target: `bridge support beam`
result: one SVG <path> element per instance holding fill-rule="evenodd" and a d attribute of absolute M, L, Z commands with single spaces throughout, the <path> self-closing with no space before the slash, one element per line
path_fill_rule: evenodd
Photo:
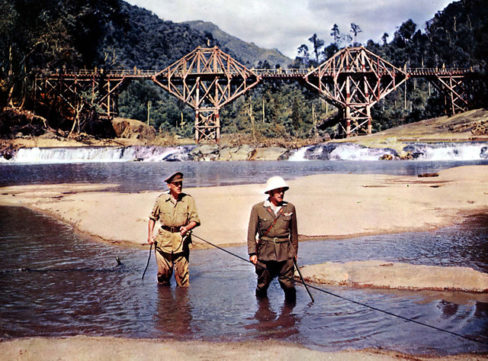
<path fill-rule="evenodd" d="M 229 55 L 221 51 L 218 47 L 208 48 L 199 47 L 152 77 L 154 82 L 185 103 L 192 107 L 195 111 L 195 138 L 196 142 L 207 140 L 219 142 L 220 137 L 220 109 L 246 92 L 260 82 L 261 77 L 235 60 Z"/>
<path fill-rule="evenodd" d="M 214 141 L 218 142 L 220 139 L 220 118 L 218 109 L 200 109 L 195 111 L 195 140 L 197 143 L 203 141 Z"/>
<path fill-rule="evenodd" d="M 59 97 L 73 112 L 77 112 L 82 108 L 87 108 L 95 109 L 99 116 L 103 118 L 111 119 L 118 114 L 118 95 L 127 78 L 123 75 L 111 76 L 105 76 L 103 72 L 95 71 L 94 72 L 66 73 L 68 74 L 61 73 L 51 74 L 47 76 L 40 76 L 36 78 L 36 92 L 39 96 L 53 99 Z"/>
<path fill-rule="evenodd" d="M 363 133 L 372 133 L 371 107 L 407 80 L 408 74 L 404 71 L 394 66 L 363 47 L 349 47 L 341 50 L 324 63 L 304 76 L 306 83 L 313 88 L 330 103 L 342 110 L 344 127 L 346 137 Z"/>
<path fill-rule="evenodd" d="M 448 74 L 444 75 L 436 75 L 432 82 L 439 91 L 445 95 L 446 101 L 446 110 L 447 114 L 452 115 L 462 112 L 467 111 L 469 103 L 468 100 L 466 79 L 464 75 L 459 75 Z"/>

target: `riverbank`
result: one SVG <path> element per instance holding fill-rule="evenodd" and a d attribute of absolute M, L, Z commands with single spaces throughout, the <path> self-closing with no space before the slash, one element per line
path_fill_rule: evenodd
<path fill-rule="evenodd" d="M 397 361 L 401 360 L 434 361 L 440 360 L 447 361 L 473 361 L 488 360 L 488 355 L 467 354 L 441 357 L 413 356 L 390 351 L 378 350 L 323 352 L 309 349 L 299 345 L 275 341 L 235 342 L 214 343 L 197 341 L 149 340 L 125 339 L 109 337 L 95 337 L 77 336 L 66 338 L 46 338 L 42 337 L 10 340 L 0 342 L 0 360 L 35 361 L 67 360 L 72 361 L 88 361 L 101 360 L 105 361 L 148 360 L 163 360 L 174 359 L 183 361 L 204 360 L 308 360 L 351 361 Z"/>

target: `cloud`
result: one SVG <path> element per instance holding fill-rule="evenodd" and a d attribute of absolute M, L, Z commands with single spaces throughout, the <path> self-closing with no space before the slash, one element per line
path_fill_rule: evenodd
<path fill-rule="evenodd" d="M 283 0 L 250 0 L 244 1 L 226 0 L 130 0 L 127 2 L 150 10 L 163 19 L 177 22 L 193 20 L 202 20 L 212 22 L 228 33 L 248 42 L 253 42 L 261 47 L 278 49 L 291 58 L 296 56 L 298 46 L 303 43 L 307 43 L 310 36 L 315 33 L 328 44 L 332 41 L 330 30 L 334 24 L 338 24 L 341 32 L 349 34 L 351 22 L 359 25 L 362 31 L 356 40 L 364 43 L 369 39 L 379 42 L 384 32 L 390 33 L 390 39 L 397 27 L 410 18 L 423 30 L 426 21 L 432 18 L 437 11 L 441 10 L 451 2 L 450 0 L 332 0 L 297 0 L 293 1 Z"/>

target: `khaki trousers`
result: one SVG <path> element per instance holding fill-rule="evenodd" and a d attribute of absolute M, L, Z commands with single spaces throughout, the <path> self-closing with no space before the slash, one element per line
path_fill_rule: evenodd
<path fill-rule="evenodd" d="M 291 294 L 295 292 L 294 281 L 294 266 L 293 259 L 290 259 L 278 262 L 276 261 L 263 261 L 259 260 L 255 268 L 257 276 L 257 286 L 256 290 L 258 295 L 265 295 L 270 284 L 273 279 L 277 276 L 281 287 L 285 292 L 285 294 Z"/>
<path fill-rule="evenodd" d="M 177 253 L 175 254 L 162 252 L 158 250 L 155 251 L 158 270 L 157 276 L 159 284 L 170 286 L 170 280 L 174 269 L 176 283 L 180 287 L 189 287 L 189 251 Z"/>

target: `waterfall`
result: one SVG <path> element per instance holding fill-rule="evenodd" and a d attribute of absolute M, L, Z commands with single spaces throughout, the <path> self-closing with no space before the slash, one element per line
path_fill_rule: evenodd
<path fill-rule="evenodd" d="M 193 145 L 171 147 L 147 146 L 113 147 L 70 147 L 48 148 L 22 148 L 18 150 L 8 159 L 0 156 L 0 163 L 32 163 L 36 164 L 59 163 L 117 162 L 139 161 L 150 162 L 173 161 L 185 161 L 192 160 L 191 151 L 196 147 Z M 344 160 L 353 161 L 376 161 L 382 159 L 399 159 L 400 155 L 392 148 L 371 148 L 353 143 L 322 143 L 315 145 L 303 147 L 297 150 L 289 157 L 289 161 L 323 160 L 338 161 Z M 488 143 L 476 142 L 466 142 L 462 143 L 413 143 L 403 147 L 402 155 L 408 154 L 410 159 L 421 161 L 460 161 L 483 160 L 488 159 Z"/>
<path fill-rule="evenodd" d="M 388 148 L 369 148 L 365 146 L 354 143 L 324 143 L 305 147 L 299 149 L 288 159 L 294 161 L 317 160 L 341 160 L 374 161 L 384 158 L 399 159 L 400 155 L 394 149 Z M 412 159 L 423 161 L 462 161 L 481 160 L 488 159 L 488 144 L 480 142 L 466 142 L 462 143 L 434 143 L 430 144 L 422 143 L 413 143 L 408 145 L 403 148 L 403 155 L 408 154 Z"/>
<path fill-rule="evenodd" d="M 100 162 L 116 162 L 139 161 L 153 162 L 166 161 L 183 161 L 188 160 L 188 154 L 195 146 L 160 147 L 154 146 L 133 146 L 129 147 L 74 147 L 52 148 L 20 148 L 11 159 L 3 162 L 44 164 L 49 163 L 77 163 Z"/>
<path fill-rule="evenodd" d="M 307 151 L 311 148 L 311 146 L 308 146 L 300 148 L 293 153 L 292 153 L 288 159 L 290 161 L 302 161 L 307 160 L 305 156 Z"/>
<path fill-rule="evenodd" d="M 410 153 L 415 159 L 422 160 L 436 161 L 457 160 L 463 161 L 472 160 L 488 159 L 488 143 L 472 143 L 450 143 L 424 144 L 420 143 L 416 144 L 412 144 L 405 147 L 403 151 Z"/>

